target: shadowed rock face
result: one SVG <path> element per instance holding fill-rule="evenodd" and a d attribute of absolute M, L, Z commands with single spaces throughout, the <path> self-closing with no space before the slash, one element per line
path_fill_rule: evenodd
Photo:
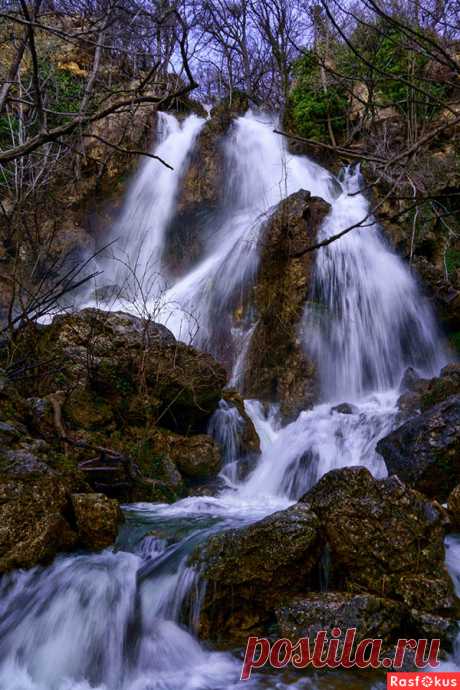
<path fill-rule="evenodd" d="M 430 497 L 444 502 L 452 490 L 460 481 L 460 395 L 452 395 L 442 402 L 429 408 L 420 415 L 408 421 L 379 442 L 376 449 L 384 458 L 389 472 L 397 475 L 401 480 Z M 440 383 L 434 386 L 430 396 L 436 396 L 436 388 L 442 388 Z M 421 399 L 430 395 L 429 390 Z"/>
<path fill-rule="evenodd" d="M 309 252 L 297 258 L 297 253 L 314 243 L 319 226 L 329 211 L 329 205 L 321 199 L 311 196 L 309 192 L 302 190 L 290 196 L 279 204 L 262 235 L 260 251 L 261 255 L 259 269 L 253 293 L 257 317 L 257 322 L 248 353 L 246 375 L 243 387 L 245 395 L 267 401 L 280 401 L 281 412 L 286 420 L 291 420 L 316 399 L 315 369 L 313 363 L 306 357 L 299 340 L 297 330 L 310 288 L 315 254 Z"/>
<path fill-rule="evenodd" d="M 225 101 L 212 109 L 210 117 L 203 127 L 188 158 L 178 194 L 175 212 L 166 233 L 166 244 L 163 257 L 166 265 L 173 275 L 182 275 L 188 270 L 202 257 L 206 242 L 212 230 L 211 223 L 220 206 L 226 192 L 226 169 L 227 165 L 224 146 L 224 139 L 230 129 L 235 118 L 245 113 L 248 108 L 248 101 L 245 96 L 235 97 L 231 104 Z"/>

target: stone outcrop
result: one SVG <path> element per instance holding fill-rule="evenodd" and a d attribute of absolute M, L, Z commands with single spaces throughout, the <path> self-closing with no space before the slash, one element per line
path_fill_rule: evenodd
<path fill-rule="evenodd" d="M 226 389 L 223 396 L 224 400 L 235 407 L 243 421 L 238 441 L 239 443 L 239 452 L 242 458 L 249 456 L 256 457 L 260 454 L 261 449 L 260 444 L 260 440 L 252 420 L 245 410 L 244 401 L 242 397 L 236 390 L 230 389 Z"/>
<path fill-rule="evenodd" d="M 161 454 L 170 458 L 181 474 L 187 479 L 203 479 L 214 477 L 219 471 L 221 467 L 221 458 L 220 449 L 210 436 L 203 434 L 199 434 L 191 436 L 182 436 L 164 431 L 158 431 L 155 437 L 153 447 L 157 454 Z"/>
<path fill-rule="evenodd" d="M 0 476 L 0 518 L 1 522 L 0 539 L 0 573 L 17 568 L 28 568 L 40 563 L 47 563 L 60 551 L 72 550 L 78 544 L 78 536 L 64 516 L 68 503 L 68 496 L 65 485 L 50 473 L 32 477 L 28 475 L 19 477 Z"/>
<path fill-rule="evenodd" d="M 401 480 L 430 497 L 444 502 L 453 488 L 460 482 L 460 394 L 451 396 L 410 420 L 378 442 L 377 451 L 383 456 L 389 472 L 398 476 Z M 434 400 L 443 388 L 441 384 L 437 383 L 433 385 L 434 391 L 423 394 L 422 399 L 428 397 Z"/>
<path fill-rule="evenodd" d="M 274 610 L 288 594 L 293 595 L 309 589 L 313 569 L 319 557 L 319 523 L 317 517 L 307 506 L 299 504 L 240 530 L 230 530 L 210 539 L 202 551 L 195 555 L 195 565 L 201 569 L 201 575 L 207 582 L 206 592 L 200 616 L 200 633 L 204 638 L 241 640 L 253 631 L 262 631 L 271 619 Z"/>
<path fill-rule="evenodd" d="M 122 515 L 117 503 L 102 495 L 90 493 L 72 493 L 74 489 L 91 491 L 87 485 L 68 474 L 60 474 L 47 465 L 42 467 L 22 468 L 13 472 L 2 469 L 0 475 L 0 573 L 17 568 L 29 568 L 38 564 L 45 564 L 51 561 L 57 553 L 80 548 L 95 550 L 107 547 L 114 543 Z"/>
<path fill-rule="evenodd" d="M 37 353 L 43 355 L 51 351 L 60 368 L 56 375 L 52 370 L 41 378 L 40 389 L 42 396 L 54 392 L 58 386 L 65 393 L 64 414 L 70 427 L 96 429 L 124 426 L 139 426 L 161 417 L 161 426 L 183 433 L 204 430 L 208 420 L 221 396 L 226 380 L 226 373 L 213 358 L 177 341 L 165 327 L 122 313 L 105 312 L 93 309 L 86 309 L 73 315 L 58 316 L 50 326 L 38 331 Z"/>
<path fill-rule="evenodd" d="M 107 498 L 104 494 L 90 493 L 84 494 L 71 494 L 71 500 L 75 518 L 76 528 L 79 535 L 79 540 L 83 547 L 92 550 L 100 550 L 113 544 L 117 536 L 118 528 L 123 519 L 117 500 Z"/>
<path fill-rule="evenodd" d="M 330 551 L 332 565 L 331 582 L 352 591 L 366 591 L 378 595 L 403 601 L 406 605 L 432 613 L 439 613 L 452 608 L 454 598 L 451 581 L 445 569 L 443 540 L 447 518 L 444 510 L 437 503 L 432 503 L 424 496 L 405 485 L 395 477 L 376 481 L 366 469 L 357 467 L 331 471 L 323 477 L 313 489 L 302 498 L 319 517 Z"/>
<path fill-rule="evenodd" d="M 27 372 L 37 372 L 34 376 L 19 376 L 14 382 L 4 370 L 0 373 L 0 572 L 47 562 L 60 552 L 80 548 L 95 550 L 108 547 L 115 541 L 121 516 L 117 501 L 171 501 L 186 494 L 189 482 L 212 479 L 219 472 L 221 464 L 220 448 L 203 432 L 222 395 L 227 375 L 211 357 L 179 343 L 166 328 L 122 313 L 109 313 L 90 309 L 71 315 L 59 316 L 48 326 L 31 326 L 23 330 L 17 340 L 17 355 L 20 362 L 27 362 Z"/>
<path fill-rule="evenodd" d="M 246 640 L 249 634 L 266 635 L 277 621 L 279 636 L 296 637 L 315 634 L 319 627 L 327 629 L 336 625 L 359 628 L 362 636 L 379 637 L 392 642 L 409 630 L 415 638 L 436 631 L 447 644 L 453 638 L 458 607 L 452 584 L 444 565 L 444 537 L 448 522 L 447 514 L 441 506 L 403 484 L 395 477 L 376 481 L 365 468 L 356 467 L 331 471 L 294 506 L 241 529 L 233 529 L 212 538 L 195 552 L 191 562 L 199 569 L 206 586 L 200 617 L 200 635 L 222 643 Z M 323 592 L 325 582 L 330 591 Z"/>
<path fill-rule="evenodd" d="M 344 631 L 356 627 L 356 641 L 367 638 L 390 641 L 401 627 L 403 615 L 403 608 L 400 603 L 393 600 L 366 593 L 323 592 L 310 594 L 303 598 L 295 599 L 276 610 L 276 616 L 281 636 L 294 641 L 302 637 L 307 637 L 313 644 L 316 634 L 321 630 L 326 630 L 329 637 L 333 629 L 337 627 Z"/>
<path fill-rule="evenodd" d="M 312 197 L 309 192 L 301 190 L 280 203 L 269 220 L 260 240 L 260 263 L 253 294 L 257 321 L 248 352 L 246 374 L 243 386 L 245 395 L 272 402 L 279 401 L 284 420 L 290 420 L 314 401 L 316 393 L 315 368 L 304 352 L 298 336 L 298 328 L 311 283 L 314 255 L 310 252 L 297 256 L 302 250 L 314 243 L 318 229 L 329 210 L 329 205 L 321 199 Z"/>
<path fill-rule="evenodd" d="M 243 95 L 235 97 L 231 103 L 224 101 L 213 108 L 208 119 L 201 130 L 186 162 L 184 174 L 180 184 L 174 218 L 171 219 L 166 235 L 166 244 L 164 252 L 164 259 L 171 272 L 176 275 L 186 272 L 202 255 L 210 231 L 209 224 L 224 197 L 227 186 L 225 182 L 227 166 L 224 145 L 224 138 L 230 128 L 235 117 L 244 114 L 248 107 L 248 99 Z"/>

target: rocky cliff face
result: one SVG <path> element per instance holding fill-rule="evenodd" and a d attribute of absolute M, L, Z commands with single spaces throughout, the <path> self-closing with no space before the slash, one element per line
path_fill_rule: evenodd
<path fill-rule="evenodd" d="M 314 242 L 321 223 L 329 211 L 329 205 L 321 199 L 313 197 L 307 191 L 299 191 L 280 203 L 268 221 L 260 241 L 260 263 L 253 291 L 253 302 L 257 319 L 247 358 L 246 376 L 243 385 L 245 395 L 270 402 L 276 401 L 281 403 L 281 413 L 286 420 L 293 420 L 300 411 L 313 403 L 316 393 L 315 368 L 301 347 L 298 332 L 299 323 L 310 290 L 314 260 L 314 253 L 309 252 L 299 257 L 295 256 Z"/>

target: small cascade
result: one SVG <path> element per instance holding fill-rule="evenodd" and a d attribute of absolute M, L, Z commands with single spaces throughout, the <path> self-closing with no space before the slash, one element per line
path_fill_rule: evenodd
<path fill-rule="evenodd" d="M 247 497 L 261 493 L 285 495 L 297 500 L 328 471 L 345 466 L 364 465 L 377 477 L 387 476 L 384 461 L 374 450 L 378 440 L 390 432 L 398 418 L 398 387 L 406 367 L 414 366 L 425 376 L 434 376 L 447 361 L 432 311 L 407 267 L 388 247 L 373 219 L 369 217 L 363 227 L 355 227 L 348 235 L 317 251 L 313 285 L 300 329 L 305 349 L 317 364 L 322 395 L 324 402 L 311 410 L 302 412 L 296 421 L 281 430 L 271 448 L 266 451 L 253 474 L 240 490 Z M 325 239 L 348 227 L 359 224 L 369 216 L 369 203 L 360 191 L 359 169 L 346 169 L 341 177 L 342 193 L 335 201 L 319 232 L 319 239 Z M 353 403 L 348 415 L 333 409 L 342 402 Z"/>
<path fill-rule="evenodd" d="M 224 478 L 234 485 L 238 477 L 238 469 L 237 462 L 240 456 L 241 450 L 241 436 L 244 426 L 244 420 L 236 407 L 225 400 L 221 400 L 217 409 L 212 416 L 209 423 L 208 432 L 220 446 L 222 450 L 223 469 L 221 473 Z"/>

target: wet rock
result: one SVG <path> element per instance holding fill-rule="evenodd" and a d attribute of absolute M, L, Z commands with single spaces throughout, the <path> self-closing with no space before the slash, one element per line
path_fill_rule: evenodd
<path fill-rule="evenodd" d="M 460 394 L 460 364 L 452 363 L 443 368 L 439 377 L 435 377 L 431 379 L 426 379 L 420 378 L 412 368 L 407 369 L 401 383 L 400 389 L 403 393 L 398 401 L 398 406 L 402 411 L 415 414 L 421 411 L 425 411 L 455 394 Z"/>
<path fill-rule="evenodd" d="M 421 394 L 421 408 L 423 412 L 453 395 L 460 395 L 460 364 L 456 363 L 451 363 L 442 369 L 440 376 L 430 380 L 427 386 L 422 389 Z"/>
<path fill-rule="evenodd" d="M 186 162 L 185 170 L 178 194 L 175 214 L 171 220 L 165 236 L 166 242 L 163 258 L 170 271 L 177 275 L 185 273 L 202 255 L 206 242 L 210 235 L 210 220 L 218 209 L 227 188 L 225 181 L 227 177 L 227 165 L 224 146 L 224 138 L 230 128 L 235 117 L 244 113 L 248 107 L 248 100 L 243 96 L 234 100 L 231 104 L 224 102 L 214 107 L 209 118 L 202 128 Z"/>
<path fill-rule="evenodd" d="M 419 493 L 406 486 L 395 477 L 382 480 L 375 480 L 366 468 L 354 467 L 331 471 L 325 475 L 314 488 L 301 499 L 318 515 L 324 536 L 329 546 L 332 565 L 332 588 L 364 591 L 388 598 L 398 599 L 407 605 L 427 612 L 446 614 L 455 604 L 452 584 L 444 566 L 444 538 L 446 519 L 445 511 L 437 504 L 431 502 Z"/>
<path fill-rule="evenodd" d="M 458 634 L 459 628 L 458 623 L 456 619 L 421 612 L 415 609 L 411 609 L 408 618 L 408 624 L 415 639 L 440 639 L 443 650 L 451 648 L 454 641 Z"/>
<path fill-rule="evenodd" d="M 306 597 L 293 600 L 276 610 L 276 616 L 280 632 L 280 637 L 287 638 L 295 642 L 298 638 L 307 637 L 313 644 L 316 634 L 321 630 L 326 630 L 329 637 L 333 628 L 340 628 L 344 635 L 347 629 L 357 628 L 356 641 L 367 638 L 380 639 L 387 641 L 392 640 L 400 628 L 405 611 L 399 602 L 366 593 L 355 594 L 342 592 L 309 593 Z"/>
<path fill-rule="evenodd" d="M 401 395 L 398 400 L 397 404 L 399 409 L 406 419 L 408 415 L 412 416 L 416 414 L 420 411 L 420 406 L 421 402 L 419 394 L 412 392 L 406 392 Z"/>
<path fill-rule="evenodd" d="M 413 367 L 408 367 L 405 371 L 400 384 L 400 393 L 414 392 L 418 390 L 423 390 L 424 384 L 428 383 L 421 378 Z"/>
<path fill-rule="evenodd" d="M 60 551 L 71 550 L 77 543 L 78 537 L 64 516 L 68 507 L 68 496 L 65 484 L 53 475 L 28 475 L 21 477 L 0 476 L 0 573 L 17 568 L 29 568 L 39 563 L 47 563 Z"/>
<path fill-rule="evenodd" d="M 98 550 L 103 549 L 113 544 L 117 536 L 119 524 L 123 521 L 123 516 L 116 500 L 110 499 L 103 494 L 91 493 L 84 494 L 72 494 L 71 499 L 79 541 L 83 547 L 92 550 Z"/>
<path fill-rule="evenodd" d="M 397 475 L 405 483 L 430 497 L 444 502 L 452 490 L 460 481 L 460 395 L 453 395 L 442 402 L 430 408 L 422 414 L 410 420 L 378 442 L 377 450 L 385 460 L 389 473 Z"/>
<path fill-rule="evenodd" d="M 256 631 L 261 632 L 274 615 L 274 610 L 288 598 L 310 590 L 314 567 L 319 557 L 319 525 L 318 518 L 307 505 L 298 504 L 244 528 L 230 530 L 212 538 L 194 556 L 194 564 L 200 568 L 202 576 L 207 582 L 206 590 L 200 616 L 200 635 L 205 638 L 243 640 Z"/>
<path fill-rule="evenodd" d="M 300 411 L 313 403 L 316 393 L 315 368 L 304 352 L 298 334 L 298 327 L 310 287 L 314 257 L 314 253 L 297 254 L 314 242 L 318 229 L 329 210 L 329 205 L 321 199 L 312 196 L 302 189 L 281 202 L 267 224 L 260 241 L 260 263 L 254 291 L 254 304 L 257 314 L 257 322 L 248 351 L 246 374 L 243 386 L 243 395 L 269 402 L 279 402 L 282 415 L 286 421 L 294 419 Z"/>
<path fill-rule="evenodd" d="M 357 407 L 349 403 L 342 403 L 332 408 L 331 409 L 331 413 L 336 412 L 341 414 L 345 414 L 349 415 L 353 414 L 357 414 L 359 410 L 358 409 Z"/>

